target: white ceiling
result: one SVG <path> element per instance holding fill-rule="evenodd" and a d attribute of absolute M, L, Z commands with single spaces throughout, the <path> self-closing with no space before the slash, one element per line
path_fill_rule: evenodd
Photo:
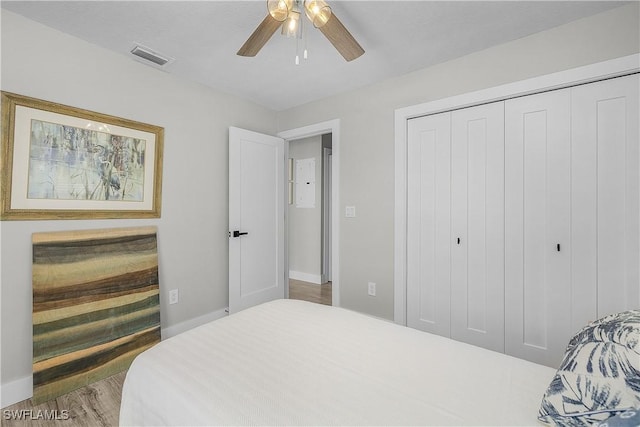
<path fill-rule="evenodd" d="M 176 60 L 163 68 L 170 73 L 252 101 L 278 111 L 423 68 L 626 4 L 625 2 L 601 1 L 351 1 L 328 0 L 335 14 L 365 49 L 366 54 L 351 62 L 346 62 L 319 31 L 308 25 L 307 32 L 310 57 L 297 67 L 294 63 L 296 41 L 276 33 L 255 58 L 238 57 L 235 53 L 266 15 L 266 1 L 2 1 L 1 7 L 92 43 L 134 58 L 129 52 L 137 42 Z"/>

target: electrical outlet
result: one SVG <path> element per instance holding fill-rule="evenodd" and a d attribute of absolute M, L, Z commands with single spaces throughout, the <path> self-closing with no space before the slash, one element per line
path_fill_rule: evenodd
<path fill-rule="evenodd" d="M 169 304 L 177 304 L 179 301 L 179 293 L 178 289 L 174 289 L 169 291 Z"/>
<path fill-rule="evenodd" d="M 349 218 L 353 218 L 356 217 L 356 213 L 355 206 L 346 206 L 345 209 L 345 217 Z"/>
<path fill-rule="evenodd" d="M 368 295 L 371 296 L 376 296 L 376 283 L 372 282 L 368 282 Z"/>

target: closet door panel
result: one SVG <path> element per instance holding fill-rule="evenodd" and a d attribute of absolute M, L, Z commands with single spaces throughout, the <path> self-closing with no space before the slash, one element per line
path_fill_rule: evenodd
<path fill-rule="evenodd" d="M 451 304 L 451 338 L 498 351 L 504 352 L 504 130 L 504 102 L 498 102 L 452 112 L 451 124 L 452 168 L 451 173 L 452 239 Z"/>
<path fill-rule="evenodd" d="M 407 191 L 408 196 L 407 215 L 407 326 L 450 337 L 450 190 L 450 112 L 410 120 L 408 131 L 408 174 Z"/>
<path fill-rule="evenodd" d="M 570 265 L 570 94 L 569 90 L 560 90 L 510 100 L 505 103 L 505 289 L 505 303 L 506 353 L 551 366 L 559 364 L 571 332 L 570 321 L 571 306 Z"/>
<path fill-rule="evenodd" d="M 573 326 L 576 330 L 591 320 L 613 313 L 640 306 L 639 261 L 639 166 L 640 162 L 638 120 L 640 113 L 638 106 L 639 79 L 638 74 L 576 87 L 572 89 L 572 157 L 573 161 L 572 182 L 572 231 L 576 251 L 572 258 L 573 282 L 573 305 L 578 309 L 573 321 Z"/>

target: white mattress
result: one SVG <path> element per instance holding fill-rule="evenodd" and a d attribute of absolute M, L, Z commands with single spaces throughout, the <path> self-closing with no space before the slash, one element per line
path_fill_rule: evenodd
<path fill-rule="evenodd" d="M 278 300 L 252 308 L 202 326 L 166 340 L 138 356 L 128 372 L 123 389 L 120 417 L 120 425 L 504 425 L 536 425 L 540 400 L 555 372 L 550 368 L 342 309 L 294 300 Z"/>

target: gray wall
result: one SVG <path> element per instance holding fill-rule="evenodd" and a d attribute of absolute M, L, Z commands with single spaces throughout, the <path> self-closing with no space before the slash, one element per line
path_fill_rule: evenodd
<path fill-rule="evenodd" d="M 163 328 L 225 308 L 228 300 L 228 126 L 235 126 L 275 135 L 276 114 L 262 107 L 174 77 L 168 74 L 46 27 L 2 9 L 1 34 L 1 89 L 7 91 L 165 127 L 162 205 L 162 218 L 158 220 L 40 221 L 1 222 L 1 301 L 2 357 L 1 376 L 3 384 L 31 375 L 31 236 L 33 232 L 149 225 L 158 226 L 162 324 Z M 167 291 L 174 288 L 180 289 L 180 303 L 168 306 Z"/>
<path fill-rule="evenodd" d="M 321 243 L 322 195 L 322 136 L 318 136 L 292 141 L 289 145 L 289 158 L 294 158 L 294 170 L 295 172 L 295 160 L 313 158 L 315 159 L 315 208 L 297 208 L 295 202 L 295 189 L 294 193 L 294 203 L 289 206 L 289 271 L 292 271 L 317 276 L 321 275 Z"/>
<path fill-rule="evenodd" d="M 377 84 L 278 113 L 280 131 L 292 129 L 336 118 L 340 119 L 340 240 L 340 300 L 343 307 L 393 320 L 394 132 L 394 109 L 431 101 L 636 53 L 640 50 L 639 17 L 638 2 L 540 33 Z M 377 297 L 367 297 L 367 281 L 377 282 Z M 356 206 L 356 218 L 344 218 L 344 206 Z"/>

